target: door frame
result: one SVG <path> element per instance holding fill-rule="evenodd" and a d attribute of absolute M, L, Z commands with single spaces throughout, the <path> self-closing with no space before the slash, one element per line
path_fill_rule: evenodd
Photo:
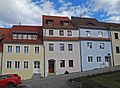
<path fill-rule="evenodd" d="M 48 73 L 55 73 L 55 60 L 54 59 L 50 59 L 49 61 L 48 59 Z M 51 60 L 52 63 L 53 61 L 54 66 L 53 67 L 53 72 L 50 72 L 49 64 Z"/>

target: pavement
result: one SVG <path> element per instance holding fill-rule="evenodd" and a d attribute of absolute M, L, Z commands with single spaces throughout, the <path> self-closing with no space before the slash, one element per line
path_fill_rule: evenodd
<path fill-rule="evenodd" d="M 45 78 L 32 79 L 28 80 L 24 80 L 22 84 L 19 86 L 25 86 L 21 88 L 71 88 L 67 80 L 70 79 L 80 77 L 93 75 L 102 73 L 106 72 L 110 72 L 120 70 L 120 66 L 118 66 L 116 67 L 102 68 L 98 69 L 90 70 L 89 71 L 79 72 L 67 74 L 58 75 L 45 77 Z"/>

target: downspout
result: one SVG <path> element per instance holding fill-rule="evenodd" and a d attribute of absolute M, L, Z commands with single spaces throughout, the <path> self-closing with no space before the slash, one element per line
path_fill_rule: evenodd
<path fill-rule="evenodd" d="M 80 29 L 78 27 L 79 33 L 79 41 L 80 53 L 80 60 L 81 72 L 83 71 L 82 62 L 82 55 L 81 44 L 80 33 Z"/>
<path fill-rule="evenodd" d="M 113 51 L 113 47 L 112 43 L 113 45 L 112 41 L 111 30 L 110 26 L 109 29 L 109 36 L 111 39 L 111 50 L 112 56 L 111 57 L 113 64 L 112 62 L 113 67 L 115 65 L 114 62 L 114 56 Z"/>

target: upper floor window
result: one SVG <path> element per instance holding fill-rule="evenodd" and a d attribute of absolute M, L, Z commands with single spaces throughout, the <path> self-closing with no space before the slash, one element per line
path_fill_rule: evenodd
<path fill-rule="evenodd" d="M 23 34 L 23 39 L 27 39 L 27 34 Z"/>
<path fill-rule="evenodd" d="M 22 39 L 22 34 L 18 34 L 18 39 Z"/>
<path fill-rule="evenodd" d="M 64 30 L 59 30 L 59 34 L 60 36 L 64 36 Z"/>
<path fill-rule="evenodd" d="M 73 60 L 69 60 L 69 67 L 73 67 Z"/>
<path fill-rule="evenodd" d="M 120 50 L 119 46 L 116 46 L 116 53 L 120 53 Z"/>
<path fill-rule="evenodd" d="M 49 46 L 49 51 L 54 51 L 54 44 L 50 43 Z"/>
<path fill-rule="evenodd" d="M 72 31 L 71 30 L 67 30 L 67 36 L 72 36 Z"/>
<path fill-rule="evenodd" d="M 88 49 L 92 49 L 92 42 L 87 42 L 87 47 Z"/>
<path fill-rule="evenodd" d="M 53 35 L 53 30 L 49 30 L 49 35 Z"/>
<path fill-rule="evenodd" d="M 47 25 L 52 26 L 53 24 L 53 20 L 47 20 Z"/>
<path fill-rule="evenodd" d="M 12 46 L 7 46 L 7 52 L 10 53 L 12 52 Z"/>
<path fill-rule="evenodd" d="M 12 61 L 7 61 L 6 63 L 6 67 L 7 69 L 12 67 Z"/>
<path fill-rule="evenodd" d="M 88 62 L 93 62 L 93 57 L 92 56 L 88 56 Z"/>
<path fill-rule="evenodd" d="M 17 34 L 13 34 L 13 39 L 17 39 Z"/>
<path fill-rule="evenodd" d="M 29 51 L 29 47 L 28 46 L 24 46 L 24 53 L 26 53 L 26 55 Z"/>
<path fill-rule="evenodd" d="M 103 37 L 103 32 L 101 31 L 99 31 L 98 34 L 99 37 Z"/>
<path fill-rule="evenodd" d="M 104 43 L 100 43 L 100 49 L 104 49 L 105 48 L 105 44 Z"/>
<path fill-rule="evenodd" d="M 91 32 L 90 31 L 86 31 L 86 36 L 89 36 L 87 37 L 91 36 Z"/>
<path fill-rule="evenodd" d="M 115 39 L 118 39 L 118 33 L 114 33 Z"/>
<path fill-rule="evenodd" d="M 101 57 L 99 56 L 97 56 L 97 62 L 101 62 Z"/>
<path fill-rule="evenodd" d="M 20 46 L 16 46 L 16 51 L 14 52 L 19 53 L 20 53 Z"/>
<path fill-rule="evenodd" d="M 65 67 L 65 60 L 60 60 L 60 67 Z"/>
<path fill-rule="evenodd" d="M 39 46 L 35 46 L 35 53 L 38 54 L 39 54 Z"/>
<path fill-rule="evenodd" d="M 73 44 L 68 44 L 68 51 L 73 51 Z"/>
<path fill-rule="evenodd" d="M 15 61 L 14 65 L 16 69 L 17 68 L 20 68 L 20 61 Z"/>
<path fill-rule="evenodd" d="M 62 42 L 60 45 L 60 51 L 64 51 L 64 44 Z"/>
<path fill-rule="evenodd" d="M 32 35 L 32 39 L 35 40 L 37 40 L 37 35 Z"/>

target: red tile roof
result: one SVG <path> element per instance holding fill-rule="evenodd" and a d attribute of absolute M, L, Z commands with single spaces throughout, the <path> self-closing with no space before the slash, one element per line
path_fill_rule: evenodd
<path fill-rule="evenodd" d="M 42 19 L 43 17 L 42 24 L 44 28 L 49 28 L 62 29 L 60 28 L 65 29 L 75 29 L 74 25 L 72 23 L 68 17 L 56 16 L 51 16 L 43 15 Z M 53 21 L 53 25 L 52 26 L 48 25 L 46 21 L 48 20 L 52 20 Z M 64 21 L 70 22 L 68 24 L 68 26 L 65 26 L 61 25 L 61 22 L 65 22 Z"/>
<path fill-rule="evenodd" d="M 18 25 L 14 25 L 11 29 L 11 30 L 7 36 L 6 36 L 2 42 L 7 43 L 24 43 L 37 44 L 43 44 L 43 38 L 42 27 L 40 26 L 28 26 Z M 20 39 L 14 39 L 13 40 L 12 35 L 14 32 L 18 32 L 27 33 L 35 32 L 36 33 L 37 31 L 38 35 L 38 39 L 36 40 Z"/>

